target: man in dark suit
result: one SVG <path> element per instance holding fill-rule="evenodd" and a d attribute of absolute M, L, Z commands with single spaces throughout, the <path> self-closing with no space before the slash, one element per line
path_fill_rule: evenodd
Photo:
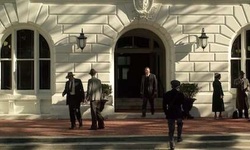
<path fill-rule="evenodd" d="M 179 91 L 180 83 L 178 80 L 172 80 L 171 82 L 172 90 L 168 91 L 169 92 L 164 93 L 163 98 L 163 109 L 166 116 L 166 119 L 168 119 L 169 137 L 170 149 L 173 150 L 174 150 L 174 136 L 175 124 L 175 120 L 177 120 L 177 142 L 181 142 L 182 140 L 182 136 L 181 138 L 183 124 L 182 119 L 182 106 L 184 102 L 184 94 Z"/>
<path fill-rule="evenodd" d="M 80 103 L 85 99 L 84 91 L 83 87 L 82 82 L 80 79 L 74 78 L 74 74 L 72 72 L 68 72 L 67 76 L 66 77 L 68 80 L 65 85 L 65 88 L 62 94 L 63 97 L 66 93 L 67 94 L 66 101 L 66 105 L 70 106 L 69 107 L 69 111 L 71 126 L 69 129 L 73 129 L 76 128 L 76 117 L 79 123 L 79 128 L 82 127 L 82 119 L 80 107 Z"/>
<path fill-rule="evenodd" d="M 100 107 L 101 107 L 102 89 L 102 85 L 100 80 L 94 76 L 97 74 L 96 70 L 92 69 L 91 69 L 89 73 L 91 76 L 92 77 L 88 80 L 87 91 L 87 98 L 90 102 L 91 112 L 91 116 L 92 122 L 90 130 L 95 130 L 100 129 L 104 129 L 104 118 L 101 113 Z M 97 123 L 98 123 L 98 127 L 97 127 Z"/>
<path fill-rule="evenodd" d="M 151 108 L 151 114 L 153 115 L 155 111 L 154 106 L 154 99 L 157 95 L 157 80 L 155 75 L 151 73 L 150 72 L 150 68 L 148 67 L 146 67 L 144 71 L 145 71 L 145 75 L 142 76 L 141 83 L 140 93 L 142 98 L 143 98 L 142 111 L 142 117 L 145 117 L 146 115 L 147 106 L 147 102 L 149 101 Z"/>

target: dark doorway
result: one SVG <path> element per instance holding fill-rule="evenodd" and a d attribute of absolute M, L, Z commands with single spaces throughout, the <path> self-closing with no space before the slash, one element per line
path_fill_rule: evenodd
<path fill-rule="evenodd" d="M 144 69 L 146 66 L 150 66 L 150 58 L 150 54 L 137 54 L 129 53 L 131 54 L 126 53 L 128 54 L 117 54 L 116 60 L 117 59 L 116 77 L 118 78 L 117 81 L 116 88 L 117 86 L 117 97 L 122 98 L 139 98 L 140 96 L 140 87 L 141 77 L 144 73 Z"/>
<path fill-rule="evenodd" d="M 159 37 L 152 32 L 148 30 L 142 29 L 134 29 L 124 34 L 117 42 L 115 52 L 115 63 L 114 67 L 115 75 L 115 86 L 114 90 L 115 102 L 115 112 L 121 112 L 128 111 L 137 112 L 141 110 L 141 101 L 140 90 L 141 78 L 144 73 L 144 68 L 149 67 L 152 73 L 156 75 L 158 80 L 158 99 L 161 99 L 163 90 L 164 88 L 162 83 L 164 83 L 166 79 L 166 75 L 165 72 L 166 68 L 165 59 L 165 52 L 163 44 Z M 161 111 L 161 101 L 156 99 L 156 107 Z"/>

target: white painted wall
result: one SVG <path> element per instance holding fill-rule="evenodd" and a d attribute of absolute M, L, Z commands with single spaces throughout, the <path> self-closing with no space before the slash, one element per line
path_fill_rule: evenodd
<path fill-rule="evenodd" d="M 49 95 L 52 106 L 47 102 L 42 102 L 36 98 L 29 104 L 24 104 L 23 100 L 16 98 L 10 94 L 11 99 L 15 101 L 14 106 L 9 106 L 12 105 L 9 99 L 0 97 L 0 113 L 5 114 L 10 114 L 10 110 L 14 109 L 11 113 L 19 114 L 18 103 L 28 109 L 25 113 L 35 114 L 46 113 L 56 114 L 58 107 L 65 109 L 65 99 L 60 95 L 64 87 L 66 73 L 70 71 L 75 73 L 77 78 L 81 78 L 85 89 L 89 77 L 88 72 L 92 67 L 98 70 L 98 76 L 104 83 L 108 83 L 114 85 L 114 55 L 114 47 L 116 42 L 122 34 L 129 30 L 136 28 L 144 28 L 152 31 L 158 35 L 163 42 L 166 49 L 167 67 L 166 73 L 168 74 L 166 85 L 170 90 L 169 82 L 173 79 L 177 79 L 183 82 L 197 82 L 202 88 L 197 97 L 194 109 L 192 113 L 196 116 L 211 116 L 211 103 L 212 85 L 214 73 L 218 72 L 222 74 L 222 83 L 225 94 L 226 113 L 230 115 L 234 107 L 233 95 L 230 86 L 230 66 L 229 62 L 230 50 L 230 46 L 237 33 L 244 27 L 249 25 L 250 17 L 250 5 L 243 2 L 234 2 L 233 0 L 221 1 L 219 0 L 215 3 L 207 1 L 196 3 L 192 3 L 185 1 L 177 1 L 174 3 L 166 1 L 156 0 L 150 13 L 151 18 L 147 20 L 135 18 L 138 15 L 134 9 L 132 1 L 112 1 L 98 0 L 86 2 L 59 0 L 47 0 L 42 2 L 41 0 L 13 0 L 13 2 L 3 1 L 0 2 L 0 30 L 1 46 L 4 39 L 1 38 L 7 29 L 11 29 L 12 25 L 28 24 L 39 29 L 49 37 L 52 54 L 52 74 L 54 83 L 52 83 L 52 95 Z M 200 36 L 201 28 L 205 28 L 205 31 L 209 37 L 209 44 L 204 50 L 197 48 L 195 36 Z M 82 27 L 86 37 L 88 37 L 87 44 L 83 52 L 77 47 L 75 37 L 79 35 Z M 34 103 L 39 104 L 43 111 L 38 111 L 29 106 Z M 53 109 L 45 109 L 45 107 L 50 107 Z M 0 94 L 5 94 L 1 90 Z M 67 109 L 64 113 L 68 114 Z"/>

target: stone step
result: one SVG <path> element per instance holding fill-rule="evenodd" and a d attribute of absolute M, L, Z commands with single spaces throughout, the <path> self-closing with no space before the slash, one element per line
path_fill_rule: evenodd
<path fill-rule="evenodd" d="M 181 149 L 224 149 L 249 149 L 250 145 L 250 134 L 230 134 L 222 135 L 224 134 L 220 135 L 189 135 L 183 136 L 183 139 L 185 139 L 181 142 L 176 144 L 176 148 Z"/>
<path fill-rule="evenodd" d="M 120 112 L 125 112 L 129 110 L 130 111 L 141 111 L 142 103 L 142 99 L 138 98 L 118 98 L 120 99 L 116 99 L 115 105 L 117 110 Z M 162 99 L 158 98 L 156 99 L 155 100 L 155 109 L 158 110 L 162 110 Z M 150 108 L 149 103 L 148 101 L 148 109 Z"/>
<path fill-rule="evenodd" d="M 169 137 L 165 136 L 142 136 L 133 135 L 129 136 L 107 136 L 84 137 L 80 136 L 74 137 L 0 137 L 0 149 L 3 150 L 15 149 L 36 150 L 42 150 L 57 149 L 64 150 L 68 149 L 72 150 L 89 149 L 96 149 L 94 150 L 103 149 L 115 150 L 118 149 L 131 149 L 135 150 L 142 149 L 168 149 L 169 146 L 167 141 Z M 221 149 L 233 150 L 240 149 L 249 149 L 250 145 L 250 134 L 235 134 L 213 135 L 183 135 L 183 141 L 176 144 L 176 149 L 190 150 L 201 149 L 214 149 L 212 150 Z"/>

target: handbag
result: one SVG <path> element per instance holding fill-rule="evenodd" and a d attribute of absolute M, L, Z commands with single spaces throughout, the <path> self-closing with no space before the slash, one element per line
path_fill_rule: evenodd
<path fill-rule="evenodd" d="M 232 115 L 232 119 L 238 119 L 238 112 L 239 111 L 235 110 Z"/>

